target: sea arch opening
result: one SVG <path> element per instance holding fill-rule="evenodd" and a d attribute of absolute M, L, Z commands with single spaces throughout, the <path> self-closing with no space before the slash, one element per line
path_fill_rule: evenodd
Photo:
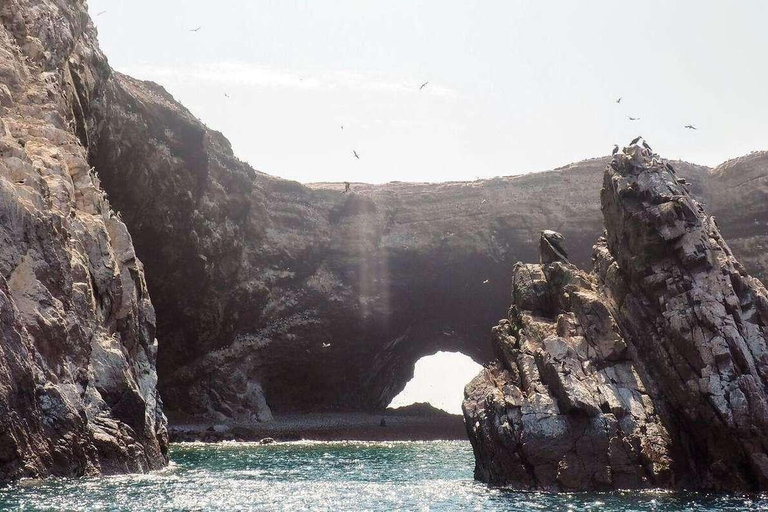
<path fill-rule="evenodd" d="M 458 351 L 439 351 L 422 357 L 415 362 L 413 376 L 406 384 L 404 388 L 390 402 L 389 407 L 396 408 L 402 407 L 417 403 L 428 403 L 434 407 L 453 414 L 461 414 L 461 407 L 464 387 L 480 372 L 482 366 L 470 357 Z"/>

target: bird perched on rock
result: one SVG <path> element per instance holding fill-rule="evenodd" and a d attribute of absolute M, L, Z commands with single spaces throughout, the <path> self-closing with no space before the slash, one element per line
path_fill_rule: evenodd
<path fill-rule="evenodd" d="M 344 182 L 345 188 L 344 193 L 350 192 L 350 183 L 348 182 Z"/>
<path fill-rule="evenodd" d="M 665 162 L 665 166 L 671 173 L 675 174 L 675 171 L 672 165 L 667 162 Z"/>
<path fill-rule="evenodd" d="M 647 150 L 652 152 L 652 151 L 651 147 L 647 144 L 647 142 L 643 140 L 642 144 L 644 148 L 648 149 Z"/>
<path fill-rule="evenodd" d="M 619 146 L 616 144 L 615 143 L 614 148 L 612 152 L 612 155 L 616 155 L 617 154 L 619 150 Z"/>
<path fill-rule="evenodd" d="M 630 146 L 637 144 L 637 143 L 641 138 L 642 140 L 642 136 L 637 136 L 637 137 L 633 139 L 630 143 Z"/>
<path fill-rule="evenodd" d="M 566 262 L 568 261 L 568 255 L 564 245 L 564 237 L 559 233 L 549 230 L 544 230 L 541 232 L 540 243 L 540 258 L 542 265 L 559 261 Z"/>

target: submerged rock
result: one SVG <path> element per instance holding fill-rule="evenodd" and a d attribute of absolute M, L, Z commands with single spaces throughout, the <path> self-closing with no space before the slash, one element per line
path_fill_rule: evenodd
<path fill-rule="evenodd" d="M 463 407 L 467 429 L 476 454 L 476 478 L 490 483 L 528 489 L 574 490 L 661 487 L 743 490 L 768 489 L 768 402 L 765 390 L 768 366 L 768 292 L 758 280 L 748 276 L 723 240 L 714 221 L 691 196 L 685 184 L 656 155 L 638 145 L 620 152 L 606 169 L 601 198 L 606 234 L 594 247 L 594 271 L 586 274 L 567 262 L 542 255 L 542 265 L 517 264 L 513 271 L 513 303 L 508 316 L 491 331 L 497 358 L 466 387 Z"/>

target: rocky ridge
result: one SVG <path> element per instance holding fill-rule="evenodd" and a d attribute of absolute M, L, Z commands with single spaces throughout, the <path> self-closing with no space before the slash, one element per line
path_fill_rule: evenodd
<path fill-rule="evenodd" d="M 492 333 L 497 359 L 465 388 L 464 417 L 476 457 L 475 477 L 490 483 L 528 489 L 576 490 L 657 487 L 741 490 L 764 490 L 768 485 L 766 367 L 768 360 L 768 293 L 760 281 L 749 276 L 730 251 L 714 221 L 692 197 L 685 182 L 654 153 L 638 145 L 623 149 L 606 168 L 601 200 L 607 235 L 594 246 L 594 270 L 584 273 L 548 249 L 553 235 L 542 234 L 542 264 L 518 264 L 513 271 L 512 308 Z"/>
<path fill-rule="evenodd" d="M 92 475 L 158 469 L 167 463 L 167 426 L 157 391 L 155 313 L 147 291 L 142 264 L 138 261 L 126 226 L 114 213 L 73 127 L 77 108 L 70 62 L 94 32 L 83 2 L 60 3 L 43 1 L 5 0 L 0 6 L 0 238 L 0 482 L 23 477 Z"/>

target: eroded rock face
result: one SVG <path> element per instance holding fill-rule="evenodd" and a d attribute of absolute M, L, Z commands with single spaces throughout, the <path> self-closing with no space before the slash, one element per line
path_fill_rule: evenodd
<path fill-rule="evenodd" d="M 601 295 L 599 278 L 580 270 L 566 261 L 558 260 L 540 264 L 517 264 L 513 271 L 513 305 L 508 315 L 491 332 L 498 359 L 484 368 L 465 390 L 464 412 L 466 425 L 476 456 L 475 478 L 496 485 L 511 485 L 517 488 L 554 490 L 609 489 L 669 486 L 674 480 L 669 434 L 648 394 L 647 377 L 634 361 L 606 302 Z M 553 232 L 544 232 L 542 236 L 542 250 L 548 251 Z"/>
<path fill-rule="evenodd" d="M 87 45 L 93 30 L 82 2 L 4 0 L 0 7 L 0 251 L 0 482 L 21 477 L 110 473 L 156 469 L 167 463 L 166 422 L 157 392 L 155 314 L 146 287 L 142 265 L 136 257 L 128 230 L 113 212 L 87 159 L 87 152 L 73 132 L 76 105 L 68 60 Z"/>
<path fill-rule="evenodd" d="M 738 260 L 742 263 L 749 274 L 768 285 L 768 152 L 761 151 L 728 161 L 715 168 L 707 178 L 704 197 L 708 211 L 716 218 L 718 226 Z"/>
<path fill-rule="evenodd" d="M 631 146 L 615 157 L 606 170 L 601 199 L 607 236 L 594 247 L 594 270 L 588 275 L 561 261 L 542 265 L 518 265 L 514 270 L 512 310 L 493 332 L 498 359 L 467 386 L 464 407 L 468 430 L 476 455 L 476 477 L 488 482 L 525 488 L 588 489 L 653 486 L 764 491 L 768 483 L 766 479 L 766 377 L 768 318 L 768 293 L 760 281 L 749 276 L 733 256 L 714 222 L 691 196 L 687 185 L 656 156 L 640 146 Z"/>

